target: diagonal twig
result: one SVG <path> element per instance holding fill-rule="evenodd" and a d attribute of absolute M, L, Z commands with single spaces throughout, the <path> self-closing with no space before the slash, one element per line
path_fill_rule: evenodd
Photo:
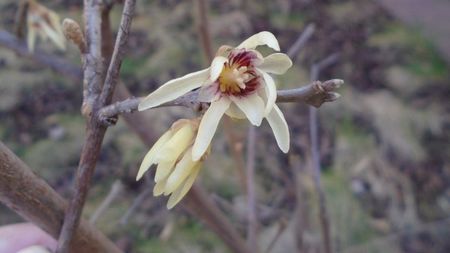
<path fill-rule="evenodd" d="M 310 24 L 306 26 L 306 27 L 295 42 L 292 45 L 287 52 L 287 54 L 291 59 L 291 60 L 295 61 L 299 52 L 301 51 L 312 36 L 314 33 L 315 29 L 315 25 L 314 24 Z"/>
<path fill-rule="evenodd" d="M 91 224 L 95 224 L 98 219 L 110 206 L 115 199 L 121 194 L 124 188 L 123 184 L 119 181 L 121 180 L 116 180 L 111 187 L 110 191 L 101 203 L 100 205 L 95 211 L 90 218 L 89 221 Z"/>
<path fill-rule="evenodd" d="M 113 92 L 118 81 L 120 67 L 125 53 L 125 47 L 131 27 L 132 19 L 134 12 L 136 0 L 126 0 L 125 3 L 122 15 L 122 19 L 120 25 L 109 67 L 107 71 L 105 80 L 102 91 L 100 97 L 100 103 L 103 105 L 109 104 L 111 101 Z"/>

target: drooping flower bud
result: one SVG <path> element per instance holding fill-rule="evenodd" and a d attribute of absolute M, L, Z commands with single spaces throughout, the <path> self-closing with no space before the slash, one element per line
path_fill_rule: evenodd
<path fill-rule="evenodd" d="M 155 185 L 153 190 L 154 196 L 158 196 L 162 194 L 167 195 L 171 195 L 167 204 L 167 208 L 170 209 L 178 203 L 187 193 L 192 186 L 200 170 L 203 159 L 195 161 L 192 158 L 192 146 L 196 137 L 197 132 L 200 119 L 186 120 L 188 119 L 180 119 L 174 123 L 168 131 L 164 133 L 145 156 L 138 172 L 137 177 L 138 181 L 153 164 L 157 164 L 155 176 Z"/>

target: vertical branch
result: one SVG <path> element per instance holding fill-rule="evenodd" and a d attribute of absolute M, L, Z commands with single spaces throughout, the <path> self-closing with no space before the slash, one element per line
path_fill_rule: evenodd
<path fill-rule="evenodd" d="M 331 253 L 332 251 L 331 238 L 329 220 L 325 196 L 322 185 L 321 180 L 321 166 L 320 161 L 319 138 L 318 130 L 319 128 L 317 108 L 310 106 L 309 109 L 309 132 L 311 145 L 312 163 L 313 178 L 315 189 L 318 195 L 319 201 L 319 217 L 321 225 L 321 230 L 325 253 Z M 320 71 L 324 68 L 329 66 L 337 61 L 339 54 L 333 54 L 316 64 L 311 67 L 311 80 L 317 80 L 319 76 Z"/>
<path fill-rule="evenodd" d="M 121 26 L 112 58 L 110 66 L 107 73 L 107 81 L 104 85 L 104 91 L 100 94 L 101 85 L 104 78 L 104 71 L 102 55 L 102 17 L 103 6 L 100 1 L 92 0 L 84 0 L 84 13 L 86 34 L 87 52 L 84 56 L 84 88 L 83 92 L 84 98 L 82 110 L 83 114 L 87 117 L 87 131 L 85 141 L 83 146 L 75 182 L 75 192 L 72 200 L 66 213 L 58 242 L 57 253 L 67 253 L 72 243 L 73 236 L 77 229 L 93 175 L 100 151 L 106 129 L 106 126 L 97 120 L 97 113 L 99 109 L 111 100 L 112 95 L 118 76 L 123 55 L 124 47 L 131 23 L 135 0 L 126 0 L 122 17 Z"/>
<path fill-rule="evenodd" d="M 256 200 L 255 187 L 254 176 L 256 153 L 255 155 L 256 133 L 257 135 L 255 126 L 250 126 L 248 131 L 247 154 L 247 165 L 246 163 L 247 171 L 247 200 L 248 216 L 247 237 L 249 248 L 253 250 L 253 252 L 259 252 L 258 248 L 257 233 L 258 225 L 256 209 Z"/>
<path fill-rule="evenodd" d="M 98 0 L 84 0 L 84 15 L 87 51 L 83 58 L 83 70 L 84 74 L 83 87 L 83 99 L 82 112 L 84 116 L 91 116 L 95 102 L 100 93 L 102 81 L 103 81 L 103 62 L 102 58 L 101 15 L 102 7 Z"/>
<path fill-rule="evenodd" d="M 87 132 L 82 150 L 79 164 L 75 181 L 75 192 L 65 216 L 58 242 L 57 253 L 64 253 L 68 251 L 71 246 L 73 236 L 77 229 L 88 192 L 92 176 L 94 172 L 97 159 L 100 152 L 101 144 L 106 130 L 107 129 L 91 118 L 88 120 L 87 127 Z"/>
<path fill-rule="evenodd" d="M 195 0 L 197 13 L 196 13 L 199 18 L 198 20 L 197 18 L 197 26 L 199 33 L 201 42 L 204 50 L 203 50 L 208 61 L 211 62 L 213 58 L 213 51 L 211 39 L 208 22 L 208 9 L 207 5 L 206 0 Z"/>
<path fill-rule="evenodd" d="M 82 113 L 87 118 L 86 129 L 86 135 L 81 153 L 80 159 L 76 174 L 74 195 L 66 212 L 63 225 L 61 229 L 56 252 L 61 253 L 68 252 L 73 240 L 73 236 L 77 229 L 79 224 L 80 218 L 90 185 L 91 178 L 94 172 L 96 163 L 101 147 L 106 128 L 98 123 L 93 115 L 93 110 L 98 109 L 97 99 L 99 95 L 101 82 L 103 78 L 103 73 L 101 43 L 101 5 L 98 1 L 92 0 L 84 0 L 84 14 L 87 51 L 83 58 L 83 70 L 84 74 L 83 87 L 83 98 Z"/>
<path fill-rule="evenodd" d="M 23 38 L 24 34 L 23 35 L 26 23 L 26 17 L 28 6 L 29 4 L 27 0 L 20 0 L 18 4 L 18 9 L 16 12 L 16 14 L 14 22 L 15 28 L 14 26 L 14 31 L 15 35 L 19 38 Z"/>

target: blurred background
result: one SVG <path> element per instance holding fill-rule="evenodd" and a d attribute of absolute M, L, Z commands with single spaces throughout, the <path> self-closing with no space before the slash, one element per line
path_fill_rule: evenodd
<path fill-rule="evenodd" d="M 234 45 L 258 31 L 267 30 L 276 34 L 283 52 L 287 52 L 308 25 L 314 24 L 314 33 L 294 59 L 294 66 L 276 81 L 280 89 L 295 88 L 310 82 L 310 66 L 338 52 L 337 62 L 319 72 L 319 80 L 338 78 L 346 81 L 338 91 L 342 96 L 337 101 L 322 105 L 319 110 L 319 136 L 323 184 L 333 247 L 336 252 L 437 253 L 450 252 L 450 75 L 450 2 L 441 0 L 338 0 L 235 0 L 225 1 L 211 0 L 209 4 L 209 21 L 214 51 L 222 44 Z M 69 198 L 84 135 L 84 120 L 80 113 L 81 99 L 81 84 L 0 46 L 0 139 L 62 195 Z M 151 180 L 134 182 L 138 167 L 147 148 L 120 118 L 118 124 L 108 130 L 83 217 L 93 220 L 98 228 L 129 252 L 230 252 L 224 243 L 201 222 L 190 215 L 179 205 L 173 210 L 167 212 L 164 198 L 151 196 Z M 281 108 L 290 127 L 291 149 L 287 156 L 279 151 L 269 126 L 265 122 L 257 131 L 256 160 L 256 184 L 259 246 L 262 252 L 320 252 L 321 240 L 318 198 L 312 178 L 308 110 L 306 104 L 281 104 Z M 122 66 L 122 80 L 134 96 L 146 95 L 166 81 L 208 66 L 198 35 L 198 13 L 192 1 L 149 1 L 139 0 L 126 58 Z M 197 180 L 241 232 L 245 233 L 247 220 L 245 181 L 233 158 L 222 126 L 214 138 L 213 150 Z M 153 125 L 145 126 L 153 137 L 160 135 L 179 117 L 193 117 L 195 113 L 185 108 L 162 108 L 139 114 L 152 120 Z M 38 1 L 56 11 L 62 18 L 69 17 L 81 23 L 81 1 L 65 0 L 45 1 Z M 13 33 L 16 0 L 1 0 L 0 5 L 0 29 Z M 75 46 L 69 44 L 66 52 L 58 51 L 52 43 L 38 42 L 35 48 L 66 58 L 71 64 L 80 66 L 79 54 Z M 232 121 L 232 129 L 237 146 L 245 153 L 248 122 Z M 0 204 L 0 225 L 23 221 L 13 212 Z M 116 4 L 111 15 L 113 30 L 117 30 L 122 7 Z M 110 206 L 97 215 L 98 208 L 108 195 L 113 196 Z"/>

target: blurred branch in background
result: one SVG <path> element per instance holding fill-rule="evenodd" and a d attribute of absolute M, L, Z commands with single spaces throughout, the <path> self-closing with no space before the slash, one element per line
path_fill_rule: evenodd
<path fill-rule="evenodd" d="M 333 252 L 332 247 L 329 216 L 327 210 L 326 199 L 321 180 L 321 176 L 322 170 L 320 162 L 319 133 L 319 125 L 317 108 L 311 107 L 309 109 L 309 124 L 310 144 L 312 159 L 312 165 L 314 184 L 319 200 L 319 217 L 321 225 L 321 229 L 324 251 L 325 253 L 329 253 Z M 326 68 L 337 62 L 340 54 L 335 53 L 316 63 L 311 68 L 311 80 L 318 80 L 321 71 Z"/>
<path fill-rule="evenodd" d="M 101 203 L 100 205 L 95 211 L 90 218 L 89 221 L 91 224 L 95 224 L 98 219 L 110 206 L 117 197 L 123 192 L 124 188 L 123 184 L 119 181 L 121 180 L 116 180 L 111 187 L 111 188 L 108 194 Z"/>
<path fill-rule="evenodd" d="M 247 161 L 246 165 L 247 187 L 247 239 L 249 247 L 256 253 L 259 252 L 258 241 L 257 242 L 258 234 L 258 223 L 256 205 L 255 180 L 255 173 L 256 147 L 257 129 L 252 125 L 248 127 L 247 142 Z"/>
<path fill-rule="evenodd" d="M 288 50 L 287 54 L 291 59 L 294 63 L 295 62 L 300 51 L 304 48 L 306 44 L 315 32 L 315 25 L 313 24 L 308 24 L 302 32 L 297 39 Z"/>

